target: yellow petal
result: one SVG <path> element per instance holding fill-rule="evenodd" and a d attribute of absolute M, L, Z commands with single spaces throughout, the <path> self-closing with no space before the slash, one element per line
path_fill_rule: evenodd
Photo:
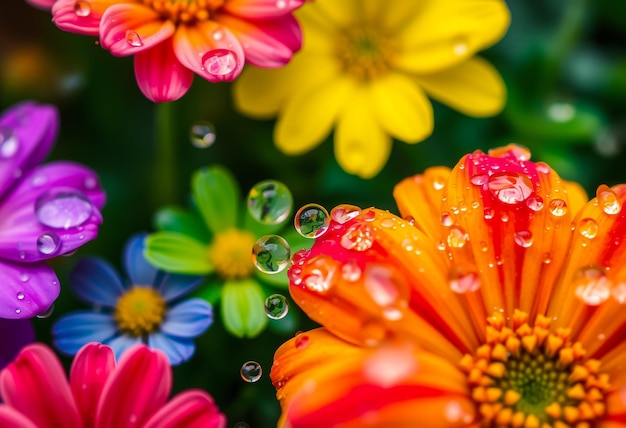
<path fill-rule="evenodd" d="M 482 58 L 473 58 L 451 68 L 427 75 L 420 75 L 415 78 L 419 85 L 433 98 L 467 115 L 479 117 L 497 114 L 503 108 L 506 96 L 506 87 L 501 77 L 495 68 Z"/>
<path fill-rule="evenodd" d="M 422 141 L 432 133 L 433 125 L 433 116 L 432 105 L 423 92 L 408 77 L 395 73 L 390 73 L 373 81 L 370 88 L 372 96 L 371 104 L 378 120 L 387 133 L 403 141 L 410 143 Z"/>
<path fill-rule="evenodd" d="M 365 90 L 361 88 L 353 94 L 349 102 L 345 106 L 339 117 L 335 137 L 334 151 L 338 163 L 346 172 L 357 175 L 363 178 L 370 178 L 374 176 L 383 168 L 387 161 L 391 150 L 392 142 L 391 138 L 379 123 L 373 110 L 371 98 Z"/>
<path fill-rule="evenodd" d="M 326 21 L 331 28 L 343 28 L 351 24 L 357 12 L 360 8 L 360 0 L 343 0 L 339 2 L 334 0 L 316 0 L 299 9 L 301 15 L 316 16 L 318 21 L 322 22 Z"/>

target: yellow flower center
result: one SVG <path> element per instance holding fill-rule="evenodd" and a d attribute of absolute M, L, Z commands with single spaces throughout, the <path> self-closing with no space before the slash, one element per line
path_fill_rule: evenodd
<path fill-rule="evenodd" d="M 341 33 L 336 44 L 336 53 L 343 67 L 346 72 L 359 80 L 367 81 L 377 77 L 385 73 L 389 68 L 390 60 L 395 50 L 394 44 L 392 39 L 386 36 L 379 30 L 368 27 L 363 27 L 359 26 L 348 29 Z"/>
<path fill-rule="evenodd" d="M 252 259 L 252 251 L 255 241 L 253 235 L 249 232 L 236 229 L 230 229 L 216 235 L 209 251 L 209 256 L 218 274 L 225 279 L 234 279 L 249 277 L 255 269 Z"/>
<path fill-rule="evenodd" d="M 181 23 L 187 24 L 212 18 L 217 10 L 223 6 L 226 0 L 143 0 L 143 3 L 154 10 L 161 15 L 163 19 L 170 20 L 176 24 Z"/>
<path fill-rule="evenodd" d="M 544 427 L 562 428 L 570 426 L 586 427 L 605 412 L 604 396 L 609 387 L 608 375 L 599 371 L 600 361 L 585 358 L 585 350 L 579 342 L 572 343 L 569 338 L 570 329 L 560 328 L 550 332 L 550 318 L 538 315 L 533 326 L 528 323 L 528 314 L 516 310 L 513 317 L 513 328 L 507 327 L 503 316 L 498 313 L 488 319 L 486 343 L 478 348 L 474 355 L 465 355 L 461 361 L 461 366 L 467 374 L 472 396 L 477 405 L 485 426 Z"/>
<path fill-rule="evenodd" d="M 166 312 L 166 302 L 156 290 L 150 287 L 144 286 L 134 286 L 118 298 L 115 308 L 114 319 L 121 331 L 135 337 L 145 337 L 159 328 L 164 320 Z"/>

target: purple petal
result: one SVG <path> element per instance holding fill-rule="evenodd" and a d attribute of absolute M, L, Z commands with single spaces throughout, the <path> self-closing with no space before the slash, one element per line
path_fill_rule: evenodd
<path fill-rule="evenodd" d="M 62 317 L 52 326 L 53 341 L 56 347 L 62 352 L 69 355 L 74 355 L 84 345 L 90 342 L 97 342 L 104 343 L 113 337 L 118 331 L 117 326 L 112 315 L 108 314 L 96 313 L 89 311 L 78 311 Z"/>
<path fill-rule="evenodd" d="M 213 321 L 213 313 L 211 305 L 203 299 L 193 298 L 182 302 L 174 306 L 167 311 L 166 317 L 161 327 L 161 331 L 170 336 L 189 339 L 197 336 L 203 333 L 210 326 Z"/>
<path fill-rule="evenodd" d="M 132 337 L 124 334 L 111 339 L 105 344 L 109 346 L 114 350 L 116 361 L 119 363 L 121 357 L 124 352 L 131 347 L 137 344 L 142 343 L 141 338 L 137 337 Z"/>
<path fill-rule="evenodd" d="M 158 332 L 148 336 L 148 346 L 153 349 L 158 349 L 164 352 L 167 356 L 171 365 L 177 365 L 189 359 L 193 354 L 195 350 L 195 344 L 190 341 L 177 339 Z"/>
<path fill-rule="evenodd" d="M 166 301 L 172 301 L 188 293 L 199 286 L 204 278 L 200 276 L 164 273 L 157 279 L 157 283 L 155 287 Z"/>
<path fill-rule="evenodd" d="M 47 311 L 58 296 L 60 291 L 58 279 L 53 270 L 46 264 L 42 262 L 32 263 L 18 263 L 0 260 L 0 318 L 14 319 L 19 318 L 30 318 Z"/>
<path fill-rule="evenodd" d="M 31 321 L 27 319 L 0 319 L 0 342 L 3 346 L 0 346 L 0 370 L 8 363 L 12 361 L 19 352 L 23 346 L 33 342 L 35 339 L 35 333 Z"/>
<path fill-rule="evenodd" d="M 132 236 L 127 242 L 124 251 L 124 257 L 123 261 L 126 272 L 130 279 L 132 284 L 137 285 L 152 286 L 154 283 L 158 269 L 150 264 L 144 257 L 144 248 L 145 250 L 144 240 L 147 234 L 141 233 Z"/>
<path fill-rule="evenodd" d="M 76 265 L 70 274 L 70 286 L 74 293 L 86 302 L 101 305 L 107 307 L 114 307 L 118 298 L 125 292 L 125 288 L 122 279 L 115 268 L 106 261 L 98 258 L 82 258 Z"/>
<path fill-rule="evenodd" d="M 40 105 L 30 101 L 15 105 L 4 112 L 0 118 L 0 196 L 4 194 L 22 175 L 43 161 L 50 150 L 58 133 L 59 117 L 57 109 L 51 105 Z"/>

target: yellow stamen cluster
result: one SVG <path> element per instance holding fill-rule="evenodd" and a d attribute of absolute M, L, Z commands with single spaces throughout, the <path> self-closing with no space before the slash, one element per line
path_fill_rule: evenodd
<path fill-rule="evenodd" d="M 237 229 L 230 229 L 216 235 L 209 251 L 209 257 L 215 268 L 218 275 L 225 279 L 235 279 L 248 277 L 252 274 L 255 268 L 251 257 L 252 249 L 255 243 L 253 235 L 249 232 Z"/>
<path fill-rule="evenodd" d="M 467 375 L 472 396 L 483 419 L 483 426 L 539 428 L 589 428 L 595 419 L 603 415 L 605 411 L 604 396 L 609 387 L 608 374 L 600 372 L 600 361 L 585 358 L 586 352 L 579 342 L 572 343 L 569 339 L 570 330 L 563 328 L 550 331 L 551 319 L 538 314 L 533 326 L 528 323 L 528 314 L 516 310 L 512 318 L 512 328 L 505 325 L 505 318 L 499 312 L 489 318 L 486 334 L 486 343 L 478 348 L 474 355 L 465 355 L 459 363 Z"/>
<path fill-rule="evenodd" d="M 166 311 L 166 302 L 156 290 L 150 287 L 134 286 L 121 296 L 116 303 L 114 315 L 114 319 L 121 331 L 134 337 L 139 337 L 144 338 L 149 334 L 157 330 L 161 325 L 165 317 Z"/>
<path fill-rule="evenodd" d="M 387 72 L 390 67 L 390 62 L 395 50 L 394 45 L 391 39 L 375 29 L 367 27 L 355 27 L 348 29 L 341 34 L 336 43 L 337 55 L 345 71 L 357 79 L 363 81 L 367 81 L 380 76 Z"/>
<path fill-rule="evenodd" d="M 223 6 L 226 0 L 143 0 L 143 3 L 157 12 L 163 19 L 170 20 L 175 23 L 183 23 L 187 24 L 212 18 L 216 10 Z"/>

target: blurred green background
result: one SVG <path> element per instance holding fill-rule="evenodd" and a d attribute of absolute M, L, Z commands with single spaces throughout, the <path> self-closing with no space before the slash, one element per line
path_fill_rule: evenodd
<path fill-rule="evenodd" d="M 579 181 L 592 197 L 598 184 L 626 183 L 626 2 L 611 0 L 508 0 L 513 22 L 504 40 L 482 54 L 500 70 L 508 86 L 507 108 L 495 118 L 473 119 L 435 103 L 435 130 L 432 136 L 416 146 L 395 142 L 389 162 L 379 175 L 367 181 L 344 173 L 335 162 L 330 139 L 308 154 L 292 158 L 279 152 L 272 143 L 273 121 L 255 121 L 234 112 L 230 84 L 211 84 L 197 77 L 190 91 L 182 99 L 171 104 L 172 128 L 177 144 L 168 159 L 175 168 L 170 176 L 157 159 L 158 108 L 141 94 L 135 82 L 132 58 L 115 58 L 96 44 L 96 38 L 62 32 L 52 24 L 49 12 L 34 9 L 22 0 L 3 0 L 0 15 L 0 110 L 27 98 L 58 105 L 61 113 L 61 131 L 50 159 L 68 159 L 86 164 L 97 171 L 108 196 L 99 238 L 79 250 L 75 255 L 54 261 L 63 289 L 51 318 L 35 320 L 39 340 L 50 342 L 49 328 L 61 313 L 85 306 L 68 293 L 67 275 L 80 256 L 99 255 L 120 266 L 122 246 L 128 237 L 137 231 L 152 231 L 152 214 L 162 204 L 186 204 L 191 173 L 197 168 L 217 163 L 228 167 L 239 180 L 243 195 L 257 182 L 270 177 L 284 182 L 293 191 L 295 208 L 313 201 L 330 209 L 339 202 L 396 210 L 391 194 L 395 183 L 432 165 L 453 166 L 463 154 L 515 142 L 530 148 L 534 159 L 548 162 L 566 179 Z M 255 428 L 275 426 L 280 411 L 268 376 L 274 350 L 297 331 L 310 328 L 313 324 L 292 304 L 289 310 L 299 316 L 299 323 L 286 334 L 271 328 L 253 340 L 233 338 L 226 333 L 218 320 L 199 341 L 194 359 L 174 369 L 175 391 L 195 387 L 208 390 L 228 417 L 228 427 L 242 421 Z M 212 122 L 216 130 L 216 143 L 203 150 L 190 143 L 189 130 L 198 121 Z M 246 360 L 257 360 L 265 371 L 259 383 L 247 384 L 239 377 L 239 369 Z"/>

